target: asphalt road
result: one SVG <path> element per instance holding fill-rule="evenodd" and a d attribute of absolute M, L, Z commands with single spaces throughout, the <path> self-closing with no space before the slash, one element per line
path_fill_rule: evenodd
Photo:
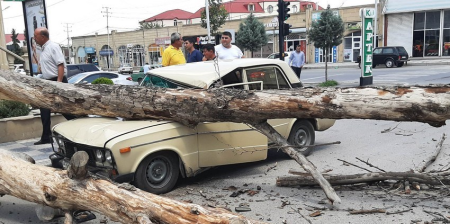
<path fill-rule="evenodd" d="M 405 66 L 398 68 L 385 68 L 382 64 L 373 69 L 373 75 L 374 85 L 424 85 L 440 83 L 450 83 L 450 70 L 448 65 L 422 66 Z M 334 80 L 344 85 L 349 84 L 359 85 L 360 70 L 356 68 L 342 68 L 330 66 L 328 68 L 328 79 Z M 307 69 L 302 70 L 301 81 L 306 84 L 319 83 L 325 81 L 325 69 Z"/>

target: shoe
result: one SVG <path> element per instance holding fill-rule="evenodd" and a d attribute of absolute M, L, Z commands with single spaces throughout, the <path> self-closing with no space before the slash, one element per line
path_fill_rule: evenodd
<path fill-rule="evenodd" d="M 80 223 L 96 219 L 96 215 L 89 211 L 79 210 L 73 213 L 73 216 L 77 223 Z"/>
<path fill-rule="evenodd" d="M 53 143 L 52 142 L 51 140 L 40 140 L 36 142 L 35 141 L 34 145 L 49 144 Z"/>

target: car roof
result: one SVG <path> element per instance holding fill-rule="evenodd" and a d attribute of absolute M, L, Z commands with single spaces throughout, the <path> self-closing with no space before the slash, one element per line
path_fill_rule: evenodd
<path fill-rule="evenodd" d="M 298 83 L 300 82 L 291 69 L 285 61 L 263 58 L 242 58 L 244 59 L 223 60 L 219 60 L 216 67 L 215 61 L 205 61 L 158 68 L 149 71 L 146 73 L 154 74 L 170 80 L 174 80 L 180 82 L 193 86 L 206 89 L 215 82 L 219 78 L 218 74 L 220 74 L 220 78 L 236 69 L 260 66 L 275 65 L 282 68 L 282 69 L 286 74 L 291 83 Z"/>

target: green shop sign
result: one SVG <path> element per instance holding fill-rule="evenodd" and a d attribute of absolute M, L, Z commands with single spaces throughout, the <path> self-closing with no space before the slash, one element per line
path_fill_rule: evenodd
<path fill-rule="evenodd" d="M 375 8 L 362 8 L 360 11 L 360 16 L 362 20 L 361 22 L 362 26 L 362 36 L 361 59 L 361 71 L 360 86 L 373 84 L 372 67 L 373 40 L 373 32 L 374 28 L 373 25 L 373 21 L 375 17 Z"/>

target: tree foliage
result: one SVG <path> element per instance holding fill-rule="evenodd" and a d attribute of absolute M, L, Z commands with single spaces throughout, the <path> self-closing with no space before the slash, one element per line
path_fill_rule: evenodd
<path fill-rule="evenodd" d="M 93 81 L 92 84 L 105 84 L 112 85 L 114 84 L 112 80 L 108 78 L 102 77 L 100 78 L 98 78 Z"/>
<path fill-rule="evenodd" d="M 150 22 L 139 22 L 139 29 L 137 30 L 150 29 L 156 29 L 164 27 L 164 25 L 162 24 Z"/>
<path fill-rule="evenodd" d="M 252 53 L 252 58 L 254 50 L 259 50 L 263 46 L 267 44 L 268 40 L 265 29 L 264 24 L 262 23 L 251 13 L 244 21 L 240 23 L 238 34 L 236 38 L 237 45 L 241 47 L 245 50 L 250 50 Z"/>
<path fill-rule="evenodd" d="M 209 10 L 210 30 L 212 35 L 214 35 L 218 34 L 218 31 L 221 26 L 224 25 L 229 14 L 225 8 L 222 4 L 222 0 L 208 0 L 209 2 Z M 205 28 L 206 30 L 207 26 L 206 11 L 205 8 L 201 13 L 201 27 Z"/>
<path fill-rule="evenodd" d="M 20 56 L 23 55 L 23 52 L 19 44 L 20 44 L 20 40 L 18 40 L 18 35 L 20 34 L 15 32 L 17 31 L 14 29 L 12 29 L 11 34 L 12 41 L 13 43 L 11 49 L 11 51 Z M 17 59 L 15 59 L 14 63 L 17 64 L 22 64 L 23 62 Z"/>
<path fill-rule="evenodd" d="M 21 102 L 6 100 L 0 100 L 0 119 L 7 118 L 11 117 L 24 116 L 29 114 L 30 110 L 29 106 Z"/>
<path fill-rule="evenodd" d="M 337 46 L 341 44 L 343 40 L 344 28 L 344 24 L 340 16 L 335 16 L 329 5 L 328 5 L 327 9 L 321 13 L 321 17 L 317 21 L 313 21 L 310 29 L 308 33 L 308 37 L 310 41 L 314 42 L 314 46 L 317 48 L 322 48 L 324 51 L 324 55 L 328 55 L 330 50 L 333 46 Z M 327 64 L 328 58 L 326 61 L 325 77 L 325 81 L 327 81 Z"/>

